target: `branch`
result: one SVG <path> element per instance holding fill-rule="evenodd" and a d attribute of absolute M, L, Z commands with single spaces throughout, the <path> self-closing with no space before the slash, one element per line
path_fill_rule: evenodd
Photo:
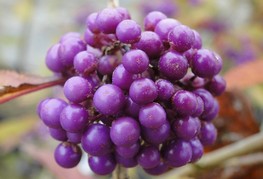
<path fill-rule="evenodd" d="M 225 161 L 231 158 L 249 153 L 262 149 L 263 149 L 263 133 L 258 133 L 242 140 L 211 152 L 204 155 L 200 160 L 200 161 L 194 164 L 189 164 L 185 166 L 178 169 L 173 170 L 161 176 L 163 177 L 160 178 L 168 178 L 166 179 L 175 178 L 180 178 L 181 176 L 192 175 L 197 172 L 201 170 L 208 169 L 217 165 L 221 164 Z"/>
<path fill-rule="evenodd" d="M 112 178 L 113 179 L 129 179 L 129 177 L 127 173 L 127 169 L 118 164 L 116 167 L 116 168 L 113 173 Z"/>

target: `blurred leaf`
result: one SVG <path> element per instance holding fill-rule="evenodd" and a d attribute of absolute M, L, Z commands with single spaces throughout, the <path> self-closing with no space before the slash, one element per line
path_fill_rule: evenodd
<path fill-rule="evenodd" d="M 21 138 L 26 134 L 33 128 L 37 121 L 36 119 L 36 115 L 27 115 L 25 116 L 20 116 L 16 118 L 18 119 L 8 119 L 0 123 L 0 147 L 5 150 L 11 149 L 19 143 L 21 142 Z"/>
<path fill-rule="evenodd" d="M 41 77 L 30 75 L 24 74 L 20 74 L 16 72 L 12 71 L 7 71 L 4 70 L 0 71 L 0 104 L 8 101 L 19 96 L 35 91 L 39 90 L 64 83 L 65 79 L 59 78 L 61 79 L 55 78 L 45 77 Z"/>
<path fill-rule="evenodd" d="M 251 105 L 242 92 L 238 91 L 231 92 L 227 91 L 221 95 L 218 99 L 219 105 L 220 105 L 220 109 L 218 117 L 213 121 L 218 131 L 218 137 L 216 143 L 212 146 L 206 149 L 209 151 L 213 150 L 242 139 L 255 133 L 259 132 L 259 127 L 253 114 L 251 109 Z"/>
<path fill-rule="evenodd" d="M 40 148 L 36 146 L 28 144 L 22 146 L 23 151 L 41 164 L 49 170 L 55 175 L 57 179 L 92 179 L 92 177 L 90 176 L 85 176 L 80 173 L 77 169 L 78 168 L 67 169 L 60 167 L 55 161 L 53 156 L 53 152 L 49 151 L 46 149 Z"/>
<path fill-rule="evenodd" d="M 32 0 L 21 0 L 19 1 L 18 1 L 14 7 L 14 10 L 18 18 L 21 18 L 19 19 L 26 21 L 24 20 L 28 20 L 31 16 L 32 18 L 33 2 Z"/>
<path fill-rule="evenodd" d="M 227 90 L 231 91 L 232 90 L 238 89 L 242 90 L 258 84 L 263 83 L 263 75 L 261 75 L 261 74 L 263 70 L 263 60 L 255 60 L 235 67 L 228 71 L 224 76 L 225 79 L 227 83 Z"/>

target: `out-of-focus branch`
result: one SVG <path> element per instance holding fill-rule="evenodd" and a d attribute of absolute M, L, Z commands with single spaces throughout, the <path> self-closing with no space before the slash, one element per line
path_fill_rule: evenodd
<path fill-rule="evenodd" d="M 111 7 L 115 8 L 119 6 L 119 0 L 109 0 L 108 2 L 108 6 Z"/>

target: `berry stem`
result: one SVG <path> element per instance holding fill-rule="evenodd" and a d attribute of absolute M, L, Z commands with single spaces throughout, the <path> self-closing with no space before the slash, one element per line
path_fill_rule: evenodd
<path fill-rule="evenodd" d="M 122 165 L 117 165 L 116 168 L 113 173 L 112 178 L 113 179 L 129 179 L 129 177 L 127 173 L 127 169 L 121 166 Z"/>
<path fill-rule="evenodd" d="M 186 166 L 179 169 L 174 170 L 171 172 L 169 172 L 165 175 L 163 175 L 163 178 L 173 178 L 185 176 L 189 176 L 189 175 L 193 176 L 197 173 L 201 171 L 209 170 L 212 168 L 225 163 L 232 158 L 243 155 L 251 153 L 255 151 L 263 149 L 263 145 L 262 141 L 263 139 L 263 135 L 262 133 L 258 133 L 247 138 L 219 149 L 218 149 L 203 156 L 201 160 L 195 164 L 190 164 Z"/>
<path fill-rule="evenodd" d="M 114 8 L 118 7 L 119 5 L 119 0 L 109 0 L 108 2 L 108 6 Z"/>

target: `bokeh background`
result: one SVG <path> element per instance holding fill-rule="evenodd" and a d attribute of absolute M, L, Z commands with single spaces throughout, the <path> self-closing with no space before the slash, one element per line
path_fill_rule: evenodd
<path fill-rule="evenodd" d="M 255 76 L 253 67 L 260 63 L 263 71 L 262 59 L 263 61 L 263 1 L 259 0 L 146 0 L 142 1 L 136 0 L 120 0 L 120 5 L 127 8 L 133 18 L 142 25 L 144 15 L 153 10 L 159 10 L 196 30 L 201 34 L 203 41 L 203 46 L 213 50 L 220 54 L 224 61 L 223 75 L 234 69 L 247 67 L 245 74 L 235 77 L 230 83 L 237 81 L 250 80 L 250 73 Z M 83 33 L 85 29 L 85 20 L 88 14 L 98 11 L 107 6 L 107 0 L 73 0 L 0 0 L 0 70 L 7 69 L 42 76 L 52 76 L 51 72 L 45 66 L 45 55 L 47 50 L 52 44 L 56 43 L 63 34 L 74 31 Z M 98 178 L 89 170 L 85 157 L 77 168 L 68 170 L 58 167 L 54 162 L 52 151 L 58 143 L 49 137 L 46 129 L 36 115 L 36 106 L 41 99 L 51 96 L 62 96 L 60 87 L 55 87 L 23 96 L 0 106 L 0 178 L 23 179 L 88 178 Z M 219 137 L 215 147 L 206 150 L 209 151 L 237 141 L 259 132 L 262 127 L 263 105 L 263 88 L 262 84 L 263 78 L 258 78 L 262 79 L 239 89 L 229 90 L 220 100 L 221 108 L 220 115 L 215 121 L 219 131 Z M 251 167 L 244 172 L 244 168 L 241 168 L 244 173 L 237 178 L 245 178 L 254 172 L 259 173 L 256 177 L 263 178 L 263 173 L 257 172 L 263 169 L 263 159 L 260 164 Z M 220 178 L 225 169 L 215 169 L 196 176 L 193 178 Z M 130 171 L 131 178 L 153 178 L 136 168 Z M 228 177 L 236 177 L 237 173 L 233 172 Z M 257 75 L 262 76 L 262 72 Z M 101 178 L 111 178 L 107 176 Z"/>

